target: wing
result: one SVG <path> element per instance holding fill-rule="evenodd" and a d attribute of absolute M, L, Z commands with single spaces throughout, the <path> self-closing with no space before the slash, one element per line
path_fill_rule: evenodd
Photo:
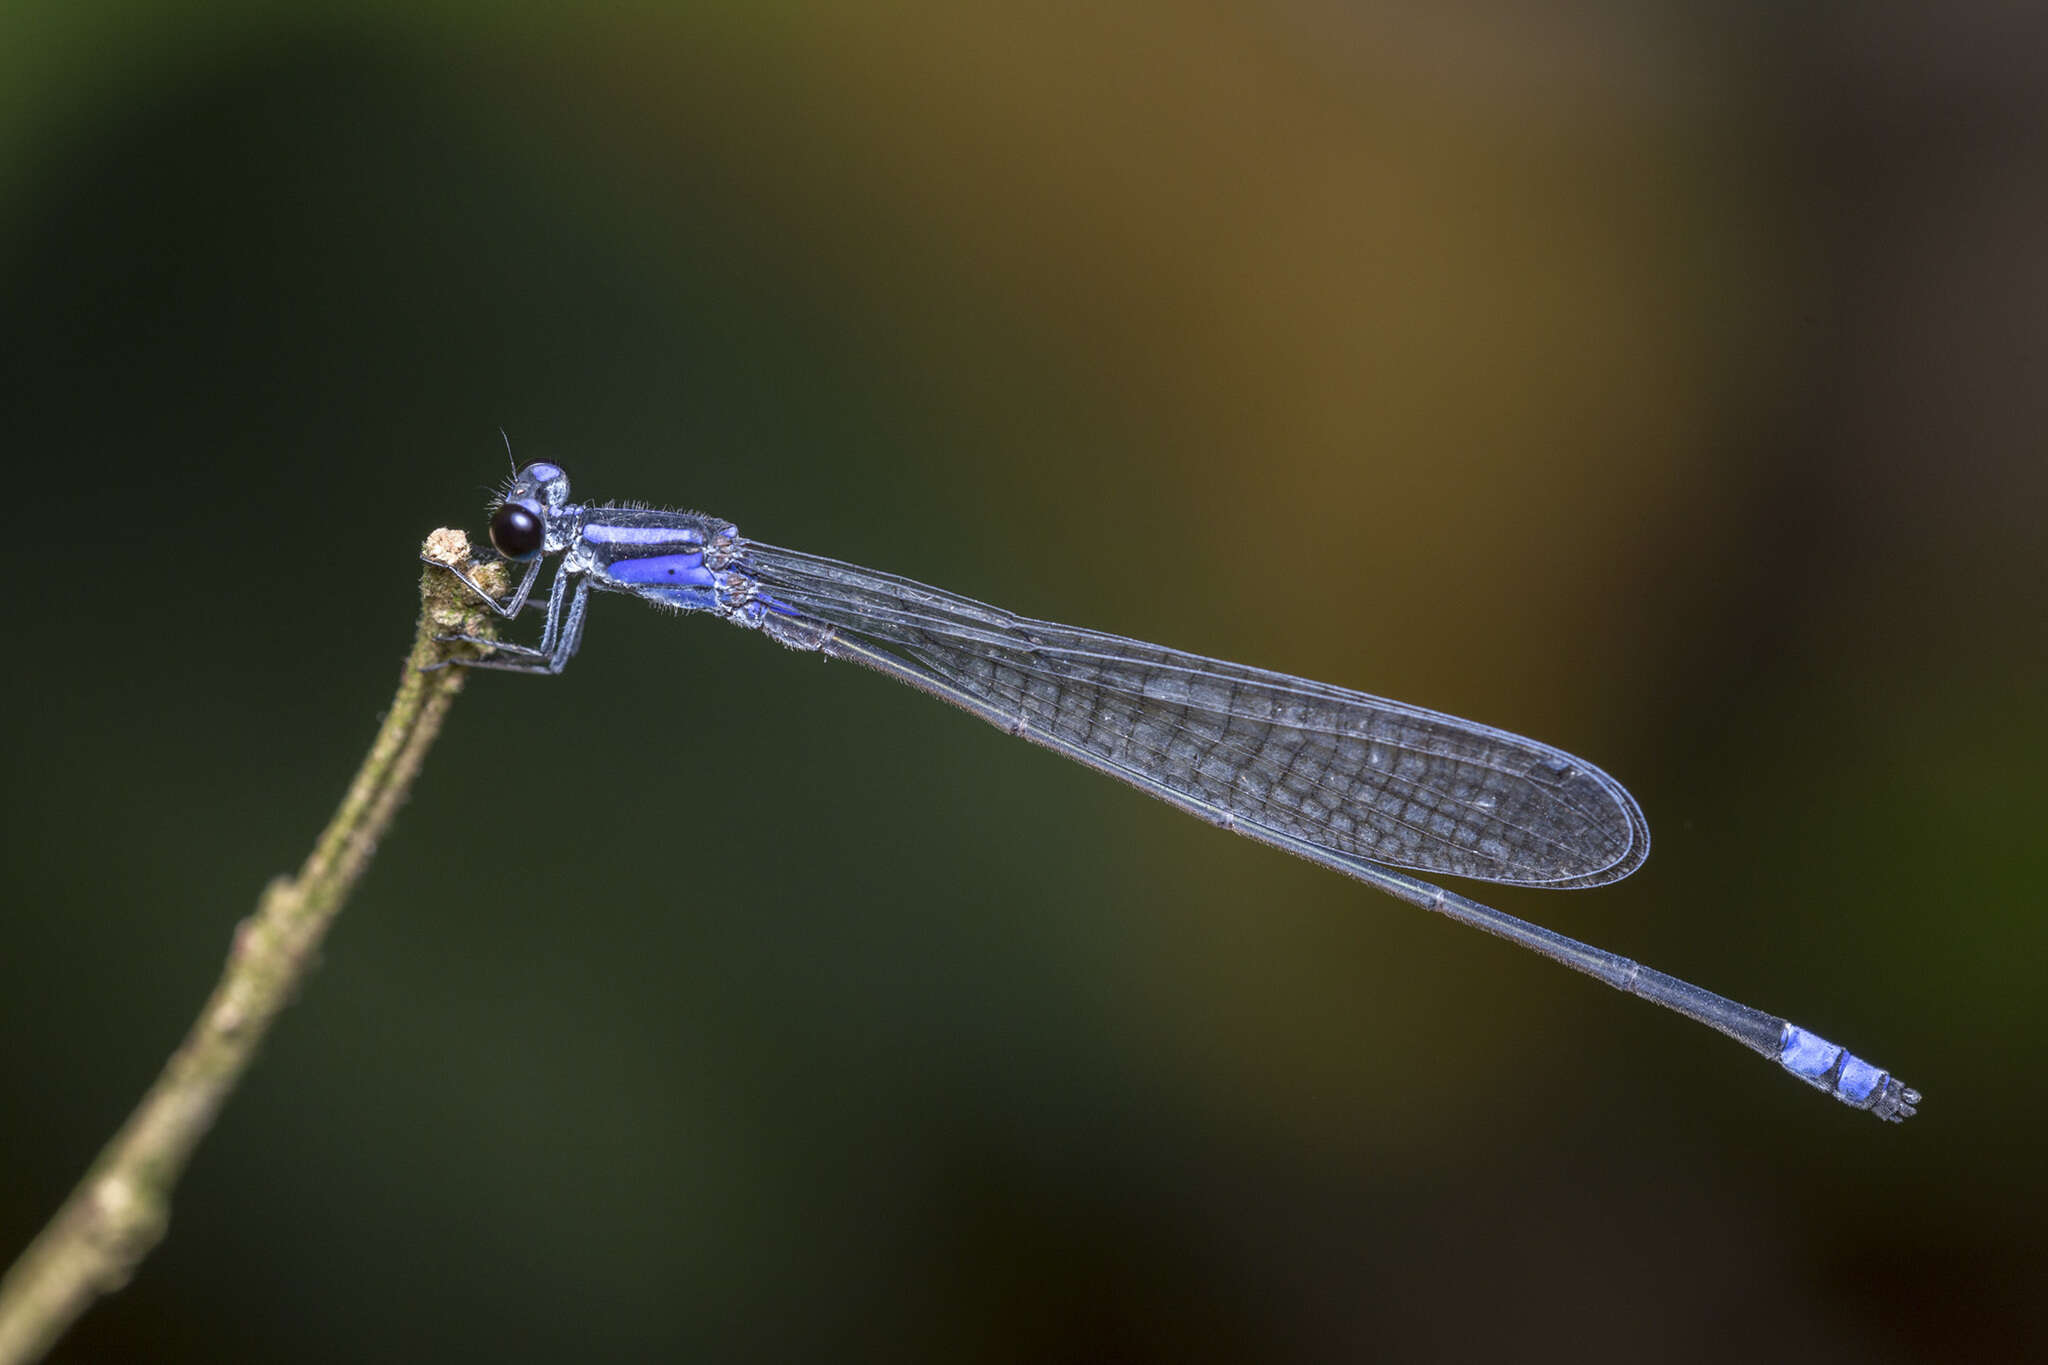
<path fill-rule="evenodd" d="M 1271 831 L 1314 848 L 1395 867 L 1511 884 L 1565 888 L 1601 886 L 1633 873 L 1649 852 L 1648 825 L 1632 795 L 1602 770 L 1547 745 L 1474 722 L 1345 689 L 1099 632 L 1030 619 L 906 579 L 750 541 L 738 562 L 777 613 L 825 627 L 859 647 L 839 651 L 1175 803 L 1250 834 Z M 816 635 L 792 643 L 824 649 Z"/>

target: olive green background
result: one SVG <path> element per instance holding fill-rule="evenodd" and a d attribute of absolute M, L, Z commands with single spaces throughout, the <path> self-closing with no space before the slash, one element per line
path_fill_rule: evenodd
<path fill-rule="evenodd" d="M 192 1167 L 161 1251 L 59 1349 L 60 1361 L 728 1359 L 2005 1359 L 2038 1344 L 2043 1302 L 2044 576 L 2048 193 L 2040 12 L 2024 6 L 1858 7 L 1786 18 L 1774 6 L 1197 4 L 1118 5 L 8 5 L 0 31 L 0 407 L 7 461 L 8 740 L 0 962 L 0 1261 L 31 1238 L 176 1044 L 266 878 L 297 865 L 371 735 L 412 631 L 418 541 L 441 523 L 478 531 L 505 453 L 559 460 L 582 495 L 703 507 L 763 538 L 905 573 L 1016 608 L 1418 701 L 1541 737 L 1610 769 L 1643 800 L 1656 851 L 1627 884 L 1579 895 L 1477 888 L 1485 900 L 1799 1020 L 1926 1090 L 1923 1116 L 1886 1129 L 1695 1026 L 1179 814 L 876 678 L 606 598 L 564 678 L 476 677 L 314 976 Z"/>

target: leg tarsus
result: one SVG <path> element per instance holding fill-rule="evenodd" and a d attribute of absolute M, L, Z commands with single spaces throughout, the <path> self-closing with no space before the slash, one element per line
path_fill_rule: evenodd
<path fill-rule="evenodd" d="M 435 642 L 473 645 L 488 651 L 479 658 L 452 658 L 432 667 L 456 666 L 528 673 L 559 674 L 580 643 L 589 582 L 558 568 L 549 594 L 546 625 L 537 647 L 490 639 L 467 633 L 434 635 Z M 524 603 L 539 564 L 535 562 L 509 610 L 500 610 L 499 615 L 513 615 Z M 468 579 L 451 566 L 442 563 L 466 583 Z M 573 597 L 568 593 L 573 578 L 575 589 Z"/>
<path fill-rule="evenodd" d="M 516 590 L 502 603 L 492 594 L 476 582 L 464 568 L 429 556 L 423 552 L 420 556 L 421 562 L 446 570 L 488 606 L 498 616 L 509 619 L 516 617 L 526 604 L 543 561 L 538 556 L 529 564 Z M 472 563 L 490 562 L 474 557 Z"/>

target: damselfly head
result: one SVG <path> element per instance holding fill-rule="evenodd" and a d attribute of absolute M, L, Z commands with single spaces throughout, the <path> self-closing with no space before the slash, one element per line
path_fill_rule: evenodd
<path fill-rule="evenodd" d="M 502 556 L 515 562 L 530 561 L 545 549 L 549 517 L 567 505 L 569 486 L 567 475 L 560 467 L 548 462 L 534 462 L 517 471 L 503 487 L 493 505 L 488 531 L 493 545 Z"/>

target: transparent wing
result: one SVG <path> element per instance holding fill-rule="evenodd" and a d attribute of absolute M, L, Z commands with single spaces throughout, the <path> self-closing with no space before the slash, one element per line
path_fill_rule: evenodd
<path fill-rule="evenodd" d="M 876 648 L 854 652 L 869 664 L 1154 793 L 1226 822 L 1257 826 L 1319 848 L 1391 866 L 1511 884 L 1565 888 L 1601 886 L 1633 873 L 1649 852 L 1648 826 L 1634 798 L 1605 772 L 1555 748 L 1474 722 L 1345 689 L 1099 632 L 1031 619 L 906 579 L 803 553 L 749 542 L 738 565 L 775 605 Z"/>

